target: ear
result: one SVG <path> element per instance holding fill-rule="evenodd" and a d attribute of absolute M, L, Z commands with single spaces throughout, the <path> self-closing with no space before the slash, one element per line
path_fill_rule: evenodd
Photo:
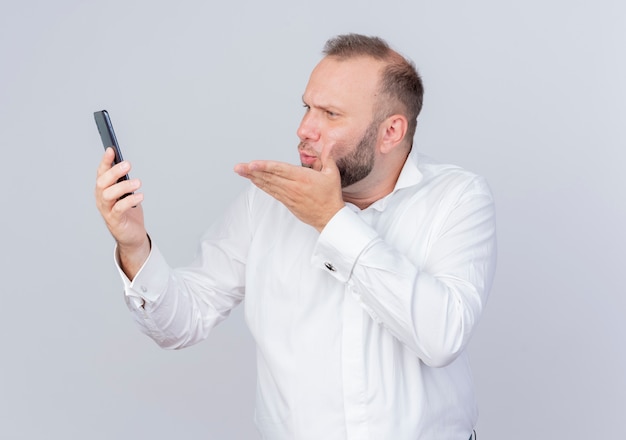
<path fill-rule="evenodd" d="M 380 150 L 383 155 L 391 152 L 399 145 L 401 145 L 405 137 L 408 127 L 408 122 L 405 116 L 399 114 L 395 114 L 390 116 L 383 121 L 381 125 L 381 130 L 384 130 L 382 137 L 382 141 L 380 146 Z"/>

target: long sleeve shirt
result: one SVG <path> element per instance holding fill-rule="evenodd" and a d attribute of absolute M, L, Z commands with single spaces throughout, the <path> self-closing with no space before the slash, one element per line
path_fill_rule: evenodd
<path fill-rule="evenodd" d="M 257 346 L 257 385 L 255 421 L 263 439 L 456 440 L 468 438 L 478 417 L 471 375 L 465 350 L 487 301 L 496 263 L 495 213 L 492 196 L 485 179 L 456 166 L 440 164 L 412 151 L 391 193 L 363 210 L 347 203 L 320 233 L 300 221 L 279 202 L 251 185 L 203 235 L 195 261 L 187 268 L 171 269 L 154 242 L 149 258 L 132 282 L 122 275 L 127 303 L 141 329 L 164 348 L 177 349 L 199 342 L 243 300 L 246 321 Z"/>

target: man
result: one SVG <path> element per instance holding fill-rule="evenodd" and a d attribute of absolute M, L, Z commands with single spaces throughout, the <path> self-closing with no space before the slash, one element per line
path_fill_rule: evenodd
<path fill-rule="evenodd" d="M 144 229 L 141 192 L 121 199 L 122 195 L 139 189 L 139 180 L 115 182 L 131 168 L 127 162 L 111 167 L 112 151 L 108 149 L 99 167 L 96 189 L 97 205 L 117 243 L 117 260 L 124 282 L 127 302 L 142 330 L 164 348 L 181 348 L 202 340 L 245 297 L 245 317 L 257 345 L 258 388 L 255 421 L 265 439 L 423 439 L 466 440 L 471 434 L 477 418 L 469 365 L 464 351 L 485 305 L 494 271 L 496 250 L 494 208 L 490 191 L 482 178 L 457 167 L 435 163 L 412 150 L 416 120 L 422 104 L 422 83 L 413 65 L 378 38 L 349 34 L 329 40 L 303 94 L 305 113 L 298 131 L 301 167 L 267 160 L 236 165 L 235 171 L 253 183 L 204 235 L 196 260 L 190 267 L 172 270 Z"/>

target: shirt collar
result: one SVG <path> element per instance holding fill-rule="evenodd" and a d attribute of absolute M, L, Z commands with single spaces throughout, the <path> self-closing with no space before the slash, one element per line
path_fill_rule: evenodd
<path fill-rule="evenodd" d="M 422 180 L 423 176 L 418 166 L 419 160 L 419 155 L 415 149 L 412 149 L 405 162 L 392 192 L 386 196 L 378 200 L 365 209 L 374 209 L 378 211 L 384 211 L 386 207 L 397 191 L 406 188 L 416 185 Z M 354 207 L 357 211 L 359 209 L 355 206 Z"/>
<path fill-rule="evenodd" d="M 407 158 L 399 176 L 393 191 L 390 195 L 400 189 L 416 185 L 422 180 L 423 176 L 418 166 L 419 162 L 419 155 L 415 149 L 412 149 Z"/>

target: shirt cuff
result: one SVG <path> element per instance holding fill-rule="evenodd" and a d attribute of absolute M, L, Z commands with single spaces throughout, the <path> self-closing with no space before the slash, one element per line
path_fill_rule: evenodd
<path fill-rule="evenodd" d="M 360 219 L 356 213 L 346 206 L 337 212 L 321 232 L 310 262 L 329 273 L 342 282 L 347 282 L 351 276 L 353 268 L 360 255 L 370 246 L 377 237 L 377 232 Z"/>
<path fill-rule="evenodd" d="M 152 242 L 150 254 L 132 281 L 127 277 L 121 268 L 117 246 L 115 247 L 114 258 L 116 266 L 124 285 L 124 290 L 127 301 L 133 303 L 137 308 L 143 307 L 145 303 L 155 303 L 161 295 L 167 289 L 170 269 L 167 263 L 154 242 Z"/>

